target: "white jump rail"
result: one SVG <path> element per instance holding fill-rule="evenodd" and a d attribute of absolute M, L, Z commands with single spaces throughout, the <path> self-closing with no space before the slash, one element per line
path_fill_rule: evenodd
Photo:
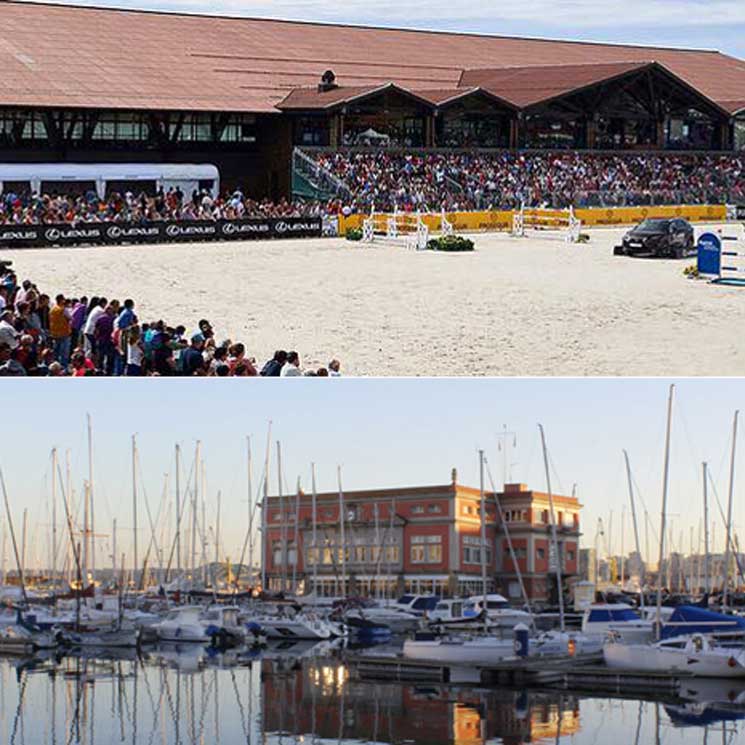
<path fill-rule="evenodd" d="M 581 230 L 581 221 L 576 217 L 573 207 L 563 210 L 544 208 L 529 208 L 522 204 L 520 210 L 513 213 L 513 223 L 512 236 L 525 237 L 528 230 L 542 231 L 544 230 L 559 231 L 564 234 L 564 240 L 569 243 L 579 242 Z"/>

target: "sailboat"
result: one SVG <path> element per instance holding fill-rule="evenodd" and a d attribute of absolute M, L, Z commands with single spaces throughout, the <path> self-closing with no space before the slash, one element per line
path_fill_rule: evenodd
<path fill-rule="evenodd" d="M 605 663 L 610 668 L 649 672 L 681 673 L 705 677 L 726 678 L 745 678 L 745 648 L 736 649 L 720 646 L 713 640 L 702 634 L 694 634 L 687 637 L 666 639 L 652 645 L 622 644 L 614 640 L 607 642 L 603 648 Z"/>
<path fill-rule="evenodd" d="M 663 634 L 663 626 L 661 618 L 662 583 L 658 580 L 656 630 L 658 641 L 652 644 L 621 644 L 613 638 L 604 644 L 603 653 L 606 665 L 611 668 L 674 674 L 679 673 L 704 677 L 720 677 L 724 678 L 745 677 L 745 648 L 724 646 L 711 637 L 700 632 L 690 633 L 691 623 L 684 619 L 681 626 L 673 627 L 678 633 L 670 638 L 660 639 Z M 667 502 L 669 474 L 670 446 L 674 385 L 670 385 L 668 398 L 662 494 L 659 558 L 658 567 L 662 566 L 665 548 Z M 738 415 L 737 410 L 734 415 L 730 471 L 730 506 L 728 528 L 728 540 L 731 521 L 731 505 L 736 447 Z M 680 630 L 686 626 L 690 629 L 687 635 L 680 634 Z"/>

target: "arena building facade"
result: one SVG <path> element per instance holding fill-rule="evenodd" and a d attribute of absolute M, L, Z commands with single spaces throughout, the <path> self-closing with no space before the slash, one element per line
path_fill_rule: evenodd
<path fill-rule="evenodd" d="M 469 148 L 728 151 L 745 149 L 745 62 L 720 52 L 377 28 L 26 3 L 9 0 L 0 4 L 0 163 L 114 163 L 118 162 L 213 163 L 219 168 L 223 187 L 241 186 L 254 196 L 289 196 L 294 147 L 400 146 L 410 148 Z"/>

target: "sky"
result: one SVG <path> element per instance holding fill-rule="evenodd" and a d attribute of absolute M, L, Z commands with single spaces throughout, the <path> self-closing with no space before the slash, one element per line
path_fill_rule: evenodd
<path fill-rule="evenodd" d="M 678 46 L 716 49 L 745 58 L 745 5 L 741 0 L 581 0 L 523 0 L 519 2 L 476 2 L 460 4 L 444 0 L 375 0 L 347 0 L 341 3 L 328 0 L 75 0 L 74 4 L 68 0 L 62 4 L 71 4 L 151 9 L 172 11 L 282 18 L 301 20 L 462 31 L 497 34 Z"/>
<path fill-rule="evenodd" d="M 50 546 L 50 449 L 69 452 L 77 505 L 87 473 L 86 414 L 92 416 L 95 510 L 100 556 L 110 555 L 112 518 L 118 519 L 118 555 L 132 552 L 131 436 L 136 433 L 139 456 L 138 500 L 140 557 L 150 538 L 147 509 L 156 523 L 167 472 L 169 476 L 167 504 L 174 504 L 174 446 L 178 441 L 183 451 L 182 487 L 192 463 L 196 440 L 201 440 L 206 473 L 208 524 L 214 526 L 218 491 L 222 492 L 222 554 L 238 560 L 248 521 L 246 436 L 252 436 L 255 488 L 260 480 L 269 420 L 272 424 L 271 493 L 277 493 L 276 440 L 281 441 L 284 489 L 293 492 L 298 477 L 309 492 L 311 461 L 316 464 L 319 490 L 336 490 L 336 465 L 341 465 L 344 489 L 449 483 L 452 468 L 458 468 L 458 482 L 478 487 L 478 448 L 484 449 L 495 484 L 501 488 L 507 463 L 507 480 L 543 490 L 546 484 L 537 424 L 543 423 L 547 436 L 553 492 L 570 494 L 574 486 L 582 504 L 583 544 L 594 546 L 598 517 L 603 519 L 611 550 L 619 552 L 621 517 L 625 510 L 625 550 L 632 550 L 630 513 L 622 450 L 629 451 L 641 514 L 646 506 L 650 517 L 651 553 L 656 554 L 656 534 L 660 509 L 666 402 L 669 381 L 656 379 L 339 379 L 322 380 L 202 380 L 144 381 L 86 380 L 78 384 L 7 380 L 3 385 L 6 435 L 0 458 L 14 521 L 19 532 L 24 507 L 29 511 L 28 563 L 43 562 Z M 735 406 L 745 410 L 745 380 L 685 379 L 677 383 L 674 406 L 669 510 L 674 540 L 688 550 L 691 525 L 697 541 L 702 510 L 701 461 L 708 460 L 717 493 L 725 507 L 732 416 Z M 735 527 L 745 526 L 745 441 L 739 449 L 735 495 Z M 506 450 L 498 451 L 499 433 L 509 431 Z M 716 541 L 721 549 L 724 529 L 718 520 Z M 712 520 L 718 509 L 712 495 Z"/>

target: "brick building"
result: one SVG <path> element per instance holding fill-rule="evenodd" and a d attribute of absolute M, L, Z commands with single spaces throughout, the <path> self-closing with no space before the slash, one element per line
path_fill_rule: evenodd
<path fill-rule="evenodd" d="M 304 590 L 324 595 L 355 594 L 392 596 L 404 592 L 467 595 L 481 592 L 481 529 L 479 489 L 458 484 L 455 471 L 451 483 L 442 485 L 365 490 L 316 494 L 314 546 L 313 496 L 306 493 L 267 498 L 264 556 L 268 588 L 275 590 Z M 503 493 L 485 493 L 486 559 L 489 590 L 500 592 L 518 605 L 521 601 L 520 587 L 504 529 L 498 522 L 498 501 L 512 541 L 515 558 L 530 598 L 539 602 L 550 601 L 555 586 L 550 514 L 548 496 L 519 484 L 507 484 Z M 576 498 L 554 495 L 560 561 L 565 579 L 570 581 L 578 572 L 579 515 L 581 506 Z"/>

